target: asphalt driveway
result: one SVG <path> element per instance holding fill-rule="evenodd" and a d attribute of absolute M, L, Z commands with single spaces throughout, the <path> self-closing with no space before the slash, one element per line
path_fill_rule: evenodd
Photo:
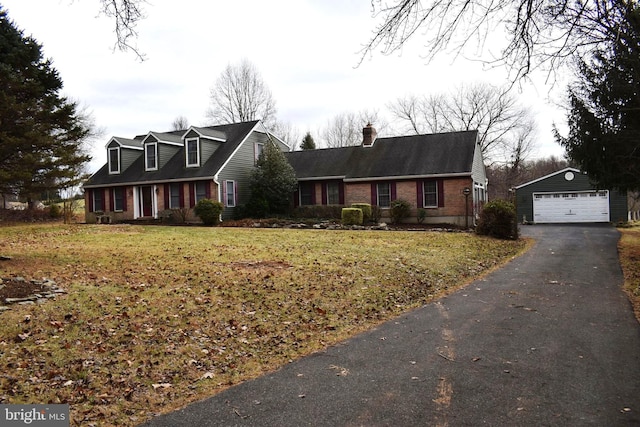
<path fill-rule="evenodd" d="M 554 226 L 523 226 L 522 234 L 536 239 L 537 243 L 531 251 L 490 275 L 439 301 L 420 308 L 343 343 L 290 364 L 276 372 L 232 388 L 213 397 L 151 421 L 148 426 L 582 426 L 623 426 L 640 425 L 640 327 L 621 288 L 622 278 L 617 255 L 618 232 L 610 226 Z"/>

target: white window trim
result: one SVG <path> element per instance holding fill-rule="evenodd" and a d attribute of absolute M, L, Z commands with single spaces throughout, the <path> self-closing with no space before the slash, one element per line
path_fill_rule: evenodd
<path fill-rule="evenodd" d="M 422 183 L 422 191 L 423 203 L 423 208 L 433 209 L 438 208 L 439 195 L 438 192 L 438 185 L 437 181 L 433 181 L 433 182 L 435 186 L 435 205 L 427 205 L 426 198 L 425 186 L 425 182 Z"/>
<path fill-rule="evenodd" d="M 117 188 L 121 188 L 122 187 L 115 187 L 112 189 L 112 193 L 111 196 L 113 199 L 114 212 L 122 212 L 124 211 L 123 206 L 124 208 L 124 200 L 122 201 L 123 205 L 119 210 L 118 207 L 116 205 L 116 199 L 115 195 Z M 126 189 L 122 188 L 122 193 L 123 199 L 126 197 Z"/>
<path fill-rule="evenodd" d="M 121 170 L 121 168 L 120 147 L 112 147 L 108 148 L 108 162 L 109 174 L 119 174 Z M 117 155 L 117 170 L 112 170 L 111 153 L 112 151 L 116 151 Z"/>
<path fill-rule="evenodd" d="M 257 162 L 260 154 L 264 151 L 264 146 L 265 144 L 260 142 L 256 142 L 254 145 L 254 158 L 255 162 Z M 260 149 L 258 148 L 261 147 Z"/>
<path fill-rule="evenodd" d="M 376 204 L 381 208 L 390 208 L 392 200 L 391 199 L 391 184 L 387 182 L 383 182 L 385 183 L 377 183 L 376 186 L 377 186 L 376 191 L 376 199 L 377 197 Z M 387 187 L 389 191 L 389 205 L 385 206 L 382 206 L 380 202 L 380 186 L 383 185 L 387 186 Z"/>
<path fill-rule="evenodd" d="M 225 205 L 228 207 L 236 207 L 237 200 L 236 199 L 236 181 L 232 180 L 226 180 L 225 183 Z M 229 184 L 231 183 L 233 190 L 231 194 L 233 202 L 234 203 L 228 203 L 229 199 Z"/>
<path fill-rule="evenodd" d="M 185 139 L 185 161 L 186 167 L 199 167 L 200 165 L 200 149 L 199 138 L 189 138 Z M 190 141 L 191 142 L 195 142 L 196 146 L 196 156 L 197 158 L 196 163 L 189 163 L 189 150 L 188 150 Z"/>
<path fill-rule="evenodd" d="M 327 204 L 330 205 L 336 205 L 340 204 L 340 184 L 337 182 L 329 182 L 325 184 L 325 189 L 327 197 Z M 335 203 L 331 203 L 330 198 L 330 192 L 329 190 L 330 186 L 334 186 L 335 184 L 337 191 L 337 195 L 338 201 Z"/>
<path fill-rule="evenodd" d="M 153 171 L 158 170 L 158 146 L 157 142 L 152 142 L 154 143 L 149 143 L 145 144 L 145 149 L 144 153 L 145 159 L 145 170 L 148 171 Z M 148 160 L 148 150 L 151 145 L 152 147 L 152 144 L 155 148 L 155 167 L 147 167 L 149 166 L 147 162 Z"/>

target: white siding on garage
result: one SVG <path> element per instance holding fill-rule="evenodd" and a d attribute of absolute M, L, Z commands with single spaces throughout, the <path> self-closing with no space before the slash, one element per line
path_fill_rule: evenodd
<path fill-rule="evenodd" d="M 533 210 L 535 223 L 566 223 L 589 222 L 610 222 L 609 201 L 609 191 L 588 191 L 586 192 L 533 193 Z"/>

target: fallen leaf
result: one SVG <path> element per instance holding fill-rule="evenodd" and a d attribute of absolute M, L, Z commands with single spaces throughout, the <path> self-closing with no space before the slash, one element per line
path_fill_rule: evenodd
<path fill-rule="evenodd" d="M 169 383 L 155 383 L 157 384 L 152 384 L 153 389 L 156 390 L 159 388 L 165 388 L 163 389 L 170 388 L 172 385 Z"/>

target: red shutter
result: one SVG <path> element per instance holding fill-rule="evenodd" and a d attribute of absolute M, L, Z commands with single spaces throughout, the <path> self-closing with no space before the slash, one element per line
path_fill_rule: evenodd
<path fill-rule="evenodd" d="M 190 207 L 193 208 L 195 205 L 195 184 L 192 182 L 190 182 L 189 185 Z"/>
<path fill-rule="evenodd" d="M 344 205 L 345 201 L 344 190 L 344 182 L 340 182 L 339 185 L 339 203 L 340 205 Z"/>
<path fill-rule="evenodd" d="M 377 204 L 377 184 L 375 183 L 371 183 L 371 204 L 374 206 L 378 205 Z"/>
<path fill-rule="evenodd" d="M 180 205 L 180 209 L 181 208 L 185 207 L 185 202 L 184 185 L 185 184 L 181 183 L 179 185 L 179 194 L 180 202 L 179 200 Z"/>
<path fill-rule="evenodd" d="M 437 191 L 438 207 L 444 207 L 445 205 L 444 183 L 444 181 L 440 179 L 441 180 L 437 180 Z"/>
<path fill-rule="evenodd" d="M 95 190 L 90 189 L 88 192 L 88 200 L 89 212 L 93 212 L 95 211 L 94 206 L 94 192 Z"/>
<path fill-rule="evenodd" d="M 328 203 L 328 193 L 327 189 L 328 183 L 326 182 L 322 182 L 321 185 L 322 196 L 321 204 L 323 205 L 327 205 Z"/>
<path fill-rule="evenodd" d="M 164 186 L 164 208 L 166 209 L 170 209 L 170 188 L 171 184 L 167 183 Z"/>
<path fill-rule="evenodd" d="M 102 190 L 103 194 L 102 195 L 102 206 L 100 210 L 103 211 L 104 211 L 106 206 L 105 204 L 106 196 L 108 192 L 106 188 Z"/>
<path fill-rule="evenodd" d="M 109 196 L 109 211 L 113 212 L 114 210 L 114 204 L 115 192 L 115 188 L 114 188 L 109 191 L 110 198 Z"/>
<path fill-rule="evenodd" d="M 391 201 L 392 201 L 396 200 L 397 196 L 396 187 L 396 182 L 391 182 L 390 185 L 390 197 Z"/>
<path fill-rule="evenodd" d="M 125 185 L 123 188 L 122 186 L 123 196 L 122 195 L 123 199 L 122 205 L 123 211 L 127 211 L 127 188 Z"/>
<path fill-rule="evenodd" d="M 424 181 L 416 181 L 417 195 L 417 199 L 416 197 L 417 203 L 417 207 L 419 208 L 423 208 L 424 206 L 424 198 L 423 200 L 424 192 Z"/>
<path fill-rule="evenodd" d="M 205 196 L 207 199 L 211 199 L 211 182 L 209 181 L 205 181 Z"/>

